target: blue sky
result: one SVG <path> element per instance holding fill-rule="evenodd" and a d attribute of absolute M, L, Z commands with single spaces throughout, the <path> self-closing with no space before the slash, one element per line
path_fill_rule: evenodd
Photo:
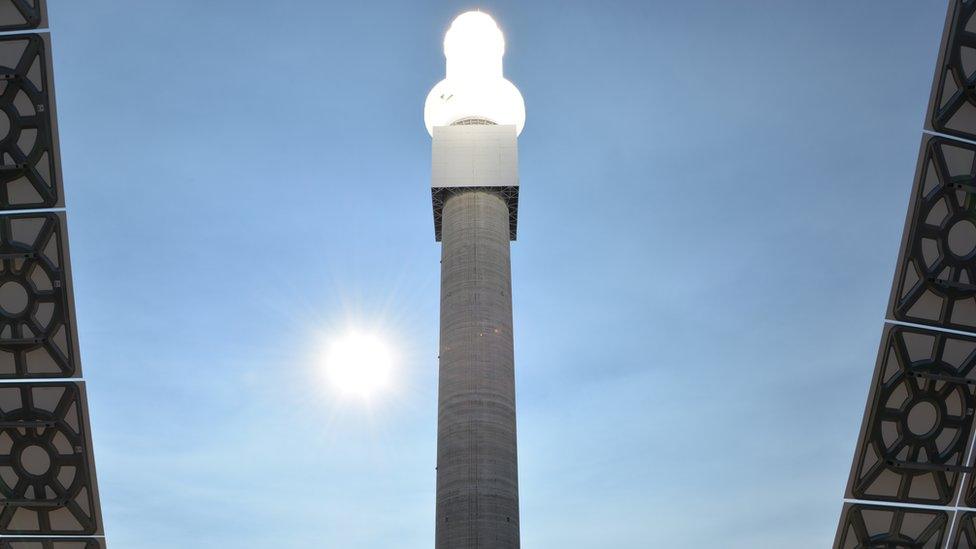
<path fill-rule="evenodd" d="M 519 239 L 512 248 L 523 546 L 568 549 L 754 547 L 824 548 L 832 539 L 881 330 L 945 11 L 945 0 L 680 2 L 353 2 L 224 0 L 52 0 L 50 12 L 78 315 L 107 535 L 115 548 L 257 547 L 426 548 L 433 544 L 439 244 L 434 243 L 429 194 L 429 140 L 422 122 L 423 99 L 444 70 L 440 40 L 453 16 L 477 6 L 494 15 L 507 36 L 506 74 L 526 97 L 528 119 L 520 140 L 521 184 Z M 388 334 L 401 355 L 395 390 L 367 405 L 338 398 L 317 377 L 316 353 L 324 336 L 356 325 Z"/>

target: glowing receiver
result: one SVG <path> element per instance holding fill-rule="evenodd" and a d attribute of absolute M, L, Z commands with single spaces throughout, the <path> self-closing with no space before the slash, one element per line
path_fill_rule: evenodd
<path fill-rule="evenodd" d="M 474 11 L 461 14 L 452 23 L 445 37 L 444 46 L 446 61 L 446 78 L 434 86 L 426 98 L 424 116 L 427 131 L 433 136 L 435 126 L 448 126 L 461 122 L 487 122 L 500 125 L 515 125 L 517 135 L 521 133 L 525 120 L 525 110 L 524 101 L 518 89 L 503 76 L 504 37 L 494 20 L 485 13 Z"/>

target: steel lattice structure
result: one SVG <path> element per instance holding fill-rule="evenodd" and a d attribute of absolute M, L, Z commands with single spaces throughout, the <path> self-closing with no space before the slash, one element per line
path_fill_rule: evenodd
<path fill-rule="evenodd" d="M 81 375 L 60 164 L 50 42 L 47 30 L 5 35 L 3 31 L 36 29 L 46 25 L 46 0 L 0 0 L 0 379 L 5 380 L 0 386 L 0 549 L 98 549 L 105 548 L 85 387 Z"/>
<path fill-rule="evenodd" d="M 873 548 L 976 548 L 976 469 L 973 462 L 974 420 L 976 413 L 976 142 L 976 90 L 976 0 L 950 0 L 902 241 L 887 312 L 887 318 L 845 496 L 846 501 L 833 547 L 840 549 Z"/>

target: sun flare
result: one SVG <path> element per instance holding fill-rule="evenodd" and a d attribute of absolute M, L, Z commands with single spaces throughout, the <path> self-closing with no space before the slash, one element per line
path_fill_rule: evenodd
<path fill-rule="evenodd" d="M 325 376 L 334 389 L 345 395 L 367 398 L 382 392 L 389 388 L 394 368 L 394 356 L 388 343 L 379 335 L 354 330 L 350 330 L 330 340 L 325 350 L 323 363 Z"/>

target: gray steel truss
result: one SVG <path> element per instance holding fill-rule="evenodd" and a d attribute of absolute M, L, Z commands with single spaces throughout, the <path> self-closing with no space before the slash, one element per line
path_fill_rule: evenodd
<path fill-rule="evenodd" d="M 7 34 L 3 31 L 34 29 L 47 26 L 46 0 L 0 0 L 0 381 L 0 549 L 98 549 L 105 548 L 85 385 L 81 376 L 60 162 L 50 40 L 48 32 Z"/>
<path fill-rule="evenodd" d="M 973 462 L 974 420 L 976 413 L 976 144 L 969 142 L 976 139 L 976 0 L 950 0 L 926 121 L 926 130 L 943 134 L 924 133 L 887 312 L 887 317 L 845 496 L 846 500 L 835 540 L 835 549 L 912 547 L 934 549 L 976 547 L 976 524 L 972 509 L 976 509 L 976 469 Z"/>

